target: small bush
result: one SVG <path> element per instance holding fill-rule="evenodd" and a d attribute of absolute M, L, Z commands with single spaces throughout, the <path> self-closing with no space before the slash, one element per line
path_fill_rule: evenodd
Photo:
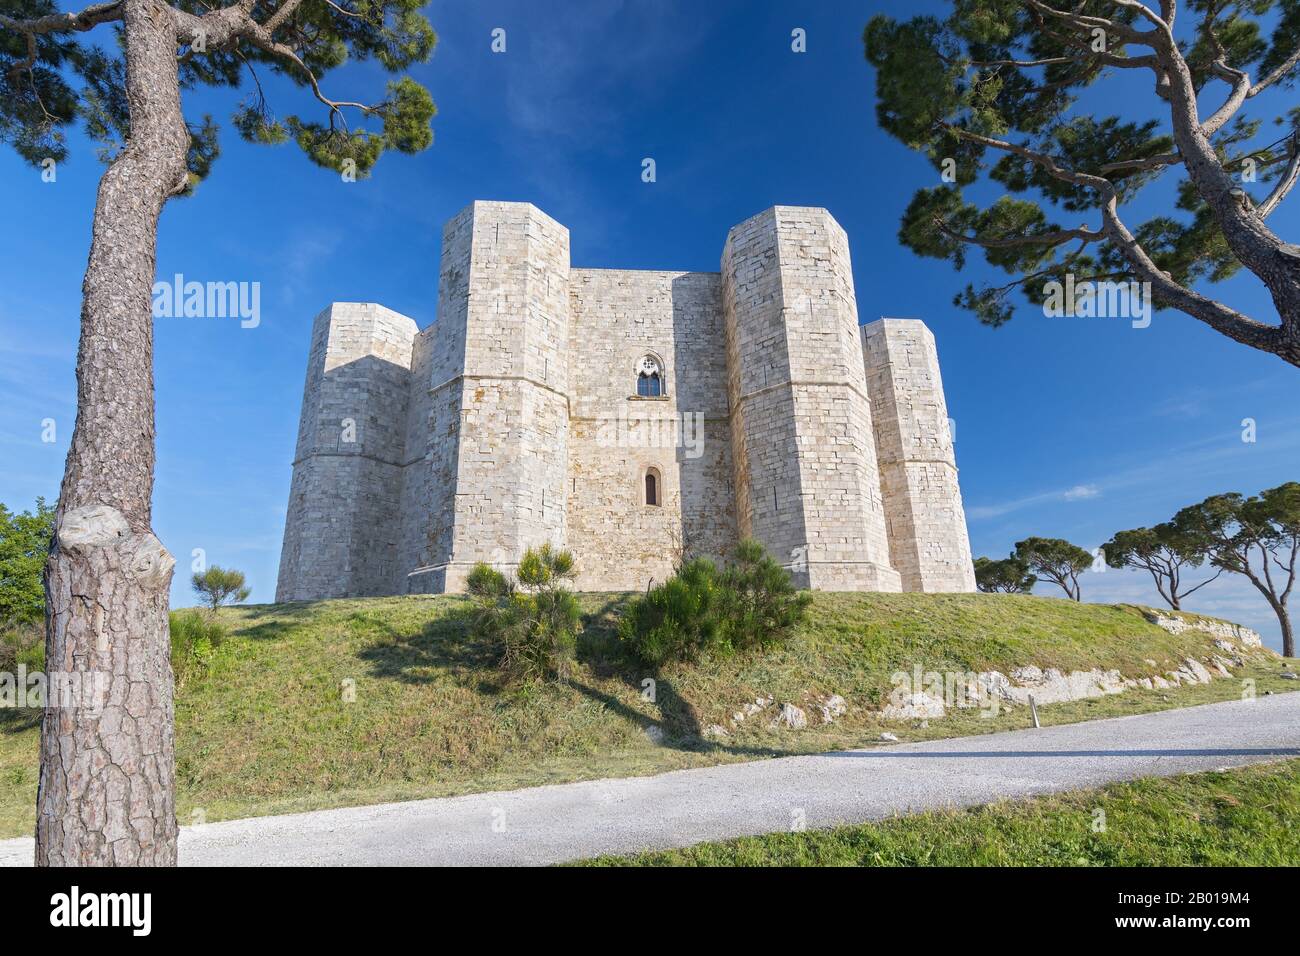
<path fill-rule="evenodd" d="M 216 651 L 226 636 L 225 627 L 210 615 L 191 609 L 171 612 L 169 616 L 171 660 L 177 688 L 183 687 L 189 680 L 203 677 L 209 669 Z"/>
<path fill-rule="evenodd" d="M 716 566 L 706 558 L 696 558 L 685 563 L 674 576 L 631 603 L 619 623 L 619 638 L 646 664 L 658 666 L 669 661 L 695 660 L 708 651 L 717 650 L 721 641 L 716 607 L 719 596 L 719 576 Z"/>
<path fill-rule="evenodd" d="M 729 633 L 731 645 L 738 651 L 754 647 L 765 647 L 784 642 L 802 621 L 812 596 L 796 589 L 788 573 L 754 540 L 744 540 L 738 546 L 733 561 L 722 573 L 719 611 Z"/>
<path fill-rule="evenodd" d="M 755 647 L 768 647 L 785 641 L 803 619 L 811 597 L 796 590 L 788 573 L 755 542 L 747 539 L 738 546 L 733 562 L 721 571 L 707 558 L 698 558 L 684 564 L 673 577 L 630 604 L 619 625 L 619 638 L 642 662 L 655 667 L 671 661 L 693 661 L 705 656 L 723 657 Z"/>
<path fill-rule="evenodd" d="M 572 555 L 566 551 L 554 551 L 548 544 L 536 549 L 528 549 L 521 560 L 515 582 L 482 562 L 472 569 L 467 582 L 467 590 L 474 603 L 473 627 L 476 633 L 498 643 L 501 655 L 500 666 L 510 683 L 529 685 L 549 679 L 568 680 L 576 651 L 577 635 L 582 631 L 579 604 L 570 588 L 574 572 Z"/>
<path fill-rule="evenodd" d="M 0 634 L 0 673 L 16 673 L 19 664 L 23 665 L 28 673 L 44 671 L 45 651 L 44 630 L 40 624 L 20 624 Z"/>

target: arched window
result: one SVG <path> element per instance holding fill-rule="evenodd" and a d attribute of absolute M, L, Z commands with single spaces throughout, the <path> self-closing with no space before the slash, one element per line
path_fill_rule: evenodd
<path fill-rule="evenodd" d="M 660 476 L 656 469 L 651 468 L 646 471 L 644 478 L 644 503 L 649 506 L 662 506 L 662 492 Z"/>
<path fill-rule="evenodd" d="M 661 397 L 664 392 L 663 371 L 661 362 L 653 355 L 646 355 L 640 362 L 637 369 L 637 389 L 636 393 L 638 397 Z"/>

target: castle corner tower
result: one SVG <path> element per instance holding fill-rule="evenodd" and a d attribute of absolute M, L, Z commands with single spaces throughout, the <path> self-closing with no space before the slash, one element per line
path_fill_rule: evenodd
<path fill-rule="evenodd" d="M 417 327 L 413 320 L 374 303 L 335 303 L 315 317 L 277 583 L 276 601 L 304 601 L 339 596 L 375 596 L 394 593 L 401 575 L 396 547 L 400 512 L 404 435 L 409 392 L 409 364 Z"/>
<path fill-rule="evenodd" d="M 481 561 L 503 570 L 513 570 L 526 548 L 543 544 L 564 545 L 568 459 L 569 230 L 529 203 L 475 201 L 450 221 L 444 230 L 437 330 L 422 388 L 427 389 L 429 426 L 423 430 L 423 446 L 413 450 L 414 468 L 433 473 L 431 478 L 407 475 L 409 483 L 423 492 L 406 494 L 409 506 L 402 520 L 414 523 L 415 532 L 403 536 L 420 542 L 407 583 L 408 592 L 460 591 L 473 564 Z"/>
<path fill-rule="evenodd" d="M 862 339 L 893 564 L 901 572 L 904 590 L 924 592 L 968 592 L 976 589 L 968 534 L 959 486 L 953 445 L 934 336 L 921 321 L 885 318 L 862 327 Z"/>
<path fill-rule="evenodd" d="M 722 256 L 723 300 L 739 534 L 757 539 L 788 569 L 799 586 L 825 590 L 901 591 L 900 575 L 891 565 L 862 354 L 847 237 L 826 209 L 777 206 L 731 229 Z"/>

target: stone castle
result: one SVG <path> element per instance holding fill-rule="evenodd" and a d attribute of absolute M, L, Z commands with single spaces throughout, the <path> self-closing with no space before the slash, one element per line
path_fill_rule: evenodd
<path fill-rule="evenodd" d="M 825 209 L 777 206 L 731 229 L 722 252 L 721 273 L 572 269 L 568 230 L 531 204 L 478 201 L 444 227 L 437 321 L 426 328 L 377 304 L 335 303 L 315 318 L 277 588 L 277 601 L 458 591 L 479 560 L 511 571 L 526 548 L 548 542 L 573 552 L 581 590 L 640 590 L 667 577 L 683 556 L 724 557 L 741 537 L 757 538 L 805 588 L 864 591 L 974 591 L 973 570 L 934 338 L 920 321 L 884 319 L 859 327 L 846 233 Z"/>

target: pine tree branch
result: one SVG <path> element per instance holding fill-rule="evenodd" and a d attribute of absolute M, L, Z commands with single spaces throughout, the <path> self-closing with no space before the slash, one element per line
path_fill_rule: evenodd
<path fill-rule="evenodd" d="M 1261 218 L 1267 218 L 1282 202 L 1300 179 L 1300 132 L 1296 132 L 1291 139 L 1291 156 L 1289 164 L 1282 177 L 1264 202 L 1258 206 L 1257 211 Z"/>
<path fill-rule="evenodd" d="M 1258 83 L 1252 86 L 1247 96 L 1252 98 L 1278 82 L 1283 78 L 1300 63 L 1300 46 L 1288 56 L 1288 58 L 1271 73 Z"/>
<path fill-rule="evenodd" d="M 286 60 L 295 65 L 304 73 L 316 99 L 328 108 L 332 128 L 336 115 L 347 130 L 342 112 L 342 108 L 355 108 L 367 113 L 375 113 L 381 107 L 358 102 L 344 101 L 332 101 L 323 94 L 317 77 L 291 46 L 274 40 L 267 28 L 252 21 L 250 29 L 243 35 L 253 46 Z"/>
<path fill-rule="evenodd" d="M 1207 137 L 1213 135 L 1235 114 L 1248 97 L 1251 89 L 1251 80 L 1248 73 L 1229 66 L 1225 60 L 1221 58 L 1214 61 L 1211 68 L 1215 75 L 1233 84 L 1232 92 L 1219 109 L 1201 124 L 1202 131 Z"/>
<path fill-rule="evenodd" d="M 1215 300 L 1184 287 L 1159 268 L 1119 216 L 1117 197 L 1112 193 L 1103 207 L 1108 237 L 1133 268 L 1137 278 L 1150 283 L 1158 297 L 1236 341 L 1266 351 L 1275 352 L 1281 337 L 1279 328 L 1259 322 Z"/>
<path fill-rule="evenodd" d="M 4 14 L 0 14 L 0 26 L 22 33 L 38 35 L 60 32 L 78 31 L 82 33 L 102 23 L 123 19 L 122 0 L 110 0 L 87 7 L 79 12 L 50 14 L 32 19 L 16 19 Z"/>
<path fill-rule="evenodd" d="M 273 34 L 295 11 L 301 4 L 302 0 L 284 0 L 263 26 L 268 34 Z"/>
<path fill-rule="evenodd" d="M 1102 177 L 1063 168 L 1049 155 L 1024 146 L 980 135 L 949 124 L 941 124 L 944 129 L 963 139 L 1020 156 L 1036 164 L 1050 175 L 1065 182 L 1096 189 L 1104 199 L 1102 209 L 1106 236 L 1127 260 L 1140 280 L 1148 281 L 1161 299 L 1236 341 L 1274 353 L 1281 337 L 1279 328 L 1261 323 L 1227 306 L 1184 287 L 1159 268 L 1118 215 L 1118 192 L 1110 181 Z"/>
<path fill-rule="evenodd" d="M 86 8 L 80 12 L 52 14 L 30 19 L 17 19 L 0 13 L 0 26 L 25 36 L 27 44 L 27 55 L 25 59 L 14 64 L 10 70 L 10 75 L 15 76 L 24 71 L 30 71 L 37 59 L 37 36 L 63 32 L 85 32 L 103 23 L 122 20 L 122 0 L 110 0 Z"/>
<path fill-rule="evenodd" d="M 1128 171 L 1141 171 L 1158 169 L 1181 164 L 1181 157 L 1175 153 L 1166 153 L 1140 159 L 1122 160 L 1103 165 L 1100 169 L 1100 173 L 1104 175 L 1115 172 Z"/>
<path fill-rule="evenodd" d="M 952 229 L 941 218 L 936 218 L 934 222 L 937 228 L 946 236 L 955 240 L 991 249 L 1010 248 L 1021 246 L 1042 246 L 1055 247 L 1078 238 L 1085 244 L 1099 241 L 1105 238 L 1104 231 L 1081 226 L 1075 229 L 1059 230 L 1032 235 L 1012 236 L 990 239 L 967 235 Z"/>
<path fill-rule="evenodd" d="M 355 108 L 367 113 L 377 112 L 381 106 L 349 101 L 333 101 L 324 95 L 318 78 L 293 47 L 273 38 L 274 31 L 283 26 L 303 0 L 285 0 L 263 25 L 251 15 L 257 0 L 240 0 L 239 4 L 211 11 L 201 17 L 177 12 L 178 38 L 186 43 L 201 35 L 210 49 L 218 49 L 240 40 L 293 65 L 303 73 L 316 99 L 328 108 L 332 128 L 337 117 L 347 129 L 342 112 L 343 108 Z"/>
<path fill-rule="evenodd" d="M 1072 11 L 1063 11 L 1050 6 L 1040 0 L 1025 0 L 1026 5 L 1040 13 L 1062 20 L 1081 31 L 1090 33 L 1097 28 L 1102 29 L 1106 34 L 1121 37 L 1127 41 L 1154 48 L 1153 36 L 1156 31 L 1141 32 L 1112 19 L 1085 15 Z M 1128 5 L 1124 0 L 1114 0 L 1122 5 Z"/>
<path fill-rule="evenodd" d="M 1171 24 L 1166 23 L 1164 19 L 1138 0 L 1111 0 L 1111 2 L 1125 8 L 1133 10 L 1146 19 L 1154 26 L 1156 31 L 1166 33 L 1172 38 Z"/>
<path fill-rule="evenodd" d="M 1090 186 L 1101 190 L 1105 193 L 1114 193 L 1114 185 L 1102 177 L 1063 168 L 1049 155 L 1022 145 L 981 135 L 946 122 L 940 122 L 939 127 L 959 138 L 981 145 L 1017 155 L 1029 160 L 1037 165 L 1053 177 L 1075 185 Z"/>
<path fill-rule="evenodd" d="M 1274 352 L 1292 364 L 1300 365 L 1300 249 L 1285 243 L 1270 230 L 1260 214 L 1224 168 L 1198 117 L 1197 91 L 1193 74 L 1177 43 L 1170 34 L 1162 35 L 1155 49 L 1168 79 L 1168 96 L 1174 140 L 1193 186 L 1207 205 L 1234 256 L 1264 283 L 1271 295 L 1283 324 L 1271 330 Z M 1244 96 L 1239 70 L 1234 93 L 1220 113 Z M 1235 318 L 1228 323 L 1231 328 L 1242 328 Z M 1246 332 L 1253 340 L 1258 332 L 1246 328 Z M 1228 317 L 1218 315 L 1215 320 L 1222 321 Z"/>
<path fill-rule="evenodd" d="M 1215 581 L 1223 572 L 1224 568 L 1217 568 L 1214 575 L 1191 588 L 1182 592 L 1179 596 L 1180 600 L 1194 593 L 1201 588 Z"/>

